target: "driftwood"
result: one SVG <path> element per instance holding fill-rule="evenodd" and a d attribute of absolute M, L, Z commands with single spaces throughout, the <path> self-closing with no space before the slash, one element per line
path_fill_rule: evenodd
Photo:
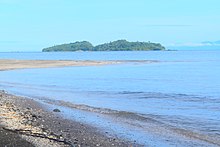
<path fill-rule="evenodd" d="M 44 134 L 40 133 L 34 133 L 30 130 L 16 129 L 11 129 L 3 127 L 4 130 L 19 134 L 29 136 L 43 138 L 57 142 L 65 144 L 70 146 L 71 147 L 75 147 L 75 145 L 74 145 L 69 141 L 65 140 L 67 139 L 62 140 L 57 137 L 50 137 Z"/>

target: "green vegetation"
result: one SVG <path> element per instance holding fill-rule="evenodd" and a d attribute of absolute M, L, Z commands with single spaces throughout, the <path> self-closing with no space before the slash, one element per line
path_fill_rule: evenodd
<path fill-rule="evenodd" d="M 84 41 L 80 42 L 78 42 L 66 44 L 58 45 L 52 47 L 46 48 L 41 51 L 45 52 L 49 52 L 54 51 L 52 52 L 65 51 L 63 52 L 68 51 L 88 51 L 93 50 L 94 47 L 93 46 L 90 42 Z"/>
<path fill-rule="evenodd" d="M 112 42 L 99 45 L 95 46 L 93 46 L 90 42 L 86 41 L 78 42 L 67 44 L 57 45 L 52 47 L 46 48 L 45 48 L 41 51 L 46 52 L 69 51 L 140 51 L 159 50 L 165 50 L 165 47 L 158 43 L 144 42 L 129 42 L 125 40 L 118 40 Z"/>
<path fill-rule="evenodd" d="M 158 43 L 144 42 L 129 42 L 125 40 L 120 40 L 112 42 L 99 45 L 94 48 L 95 51 L 137 51 L 141 50 L 139 51 L 148 50 L 164 50 L 165 48 L 159 44 Z"/>

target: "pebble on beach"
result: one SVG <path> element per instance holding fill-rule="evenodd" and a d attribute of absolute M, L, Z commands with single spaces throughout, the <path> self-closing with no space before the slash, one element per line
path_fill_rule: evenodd
<path fill-rule="evenodd" d="M 58 109 L 54 109 L 53 112 L 62 112 Z"/>

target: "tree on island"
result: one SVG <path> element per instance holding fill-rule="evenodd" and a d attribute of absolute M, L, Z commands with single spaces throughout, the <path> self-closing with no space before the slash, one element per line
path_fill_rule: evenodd
<path fill-rule="evenodd" d="M 58 45 L 46 48 L 45 48 L 41 51 L 46 52 L 57 52 L 62 51 L 60 52 L 70 51 L 68 52 L 75 51 L 140 51 L 161 50 L 165 50 L 165 47 L 160 44 L 161 43 L 143 42 L 131 42 L 124 40 L 119 40 L 108 43 L 105 43 L 100 45 L 94 46 L 89 42 L 87 41 L 83 41 L 79 42 L 79 41 L 73 43 Z"/>

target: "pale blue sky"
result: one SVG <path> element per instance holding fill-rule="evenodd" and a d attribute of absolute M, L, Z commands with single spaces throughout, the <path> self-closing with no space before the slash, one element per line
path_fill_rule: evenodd
<path fill-rule="evenodd" d="M 84 40 L 88 40 L 95 45 L 101 43 L 107 42 L 119 39 L 126 39 L 130 41 L 145 41 L 160 42 L 166 46 L 177 45 L 195 45 L 205 41 L 213 41 L 220 40 L 220 0 L 134 0 L 61 0 L 0 0 L 0 51 L 39 51 L 43 48 L 57 44 L 66 43 Z"/>

